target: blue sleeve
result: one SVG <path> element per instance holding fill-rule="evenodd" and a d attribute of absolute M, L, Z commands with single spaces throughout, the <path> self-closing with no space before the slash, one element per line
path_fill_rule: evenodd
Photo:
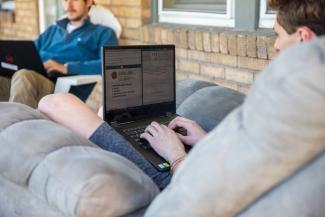
<path fill-rule="evenodd" d="M 34 41 L 35 46 L 39 52 L 40 50 L 42 47 L 42 46 L 44 43 L 45 38 L 49 37 L 48 36 L 48 32 L 50 31 L 50 28 L 49 28 L 44 32 Z"/>
<path fill-rule="evenodd" d="M 100 125 L 89 139 L 91 141 L 103 149 L 107 151 L 113 152 L 125 157 L 126 158 L 131 161 L 136 165 L 154 181 L 160 189 L 165 188 L 169 183 L 172 175 L 168 172 L 160 172 L 140 154 L 131 146 L 127 140 L 126 140 L 110 126 L 105 122 L 101 126 Z"/>
<path fill-rule="evenodd" d="M 101 49 L 98 50 L 100 59 L 88 61 L 72 62 L 68 62 L 66 63 L 68 67 L 68 74 L 89 75 L 97 74 L 101 74 L 102 70 L 101 59 Z M 99 38 L 99 46 L 100 48 L 105 45 L 118 45 L 118 40 L 115 34 L 111 29 L 107 29 L 107 30 L 103 32 Z"/>
<path fill-rule="evenodd" d="M 46 61 L 50 58 L 47 56 L 41 54 L 43 54 L 42 50 L 43 51 L 45 44 L 54 39 L 52 39 L 54 32 L 54 25 L 52 25 L 44 31 L 34 42 L 35 46 L 39 53 L 40 57 L 44 63 Z"/>

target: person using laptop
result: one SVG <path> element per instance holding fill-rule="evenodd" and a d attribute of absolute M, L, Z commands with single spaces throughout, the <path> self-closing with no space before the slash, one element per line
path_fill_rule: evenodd
<path fill-rule="evenodd" d="M 48 74 L 69 75 L 101 74 L 101 47 L 104 45 L 117 45 L 118 41 L 116 36 L 112 29 L 99 25 L 95 25 L 89 20 L 88 13 L 90 7 L 94 4 L 94 0 L 64 0 L 63 5 L 67 17 L 57 21 L 56 24 L 52 25 L 34 41 L 43 62 L 44 67 Z M 11 79 L 1 78 L 0 83 L 1 88 L 0 99 L 9 99 L 9 101 L 22 103 L 30 106 L 36 108 L 39 100 L 44 96 L 54 92 L 54 82 L 48 79 L 36 72 L 24 69 L 16 72 Z M 25 54 L 28 55 L 28 50 Z"/>
<path fill-rule="evenodd" d="M 171 166 L 171 173 L 165 172 L 159 172 L 138 153 L 133 148 L 125 139 L 91 110 L 82 101 L 70 94 L 55 94 L 44 97 L 40 102 L 38 109 L 54 121 L 71 129 L 80 135 L 89 139 L 102 148 L 109 151 L 117 153 L 129 159 L 141 168 L 146 174 L 150 176 L 153 180 L 160 188 L 164 188 L 169 182 L 172 174 L 187 156 L 183 144 L 194 145 L 208 134 L 195 122 L 182 117 L 178 117 L 171 121 L 167 127 L 156 122 L 152 122 L 141 136 L 149 142 L 153 149 L 169 162 Z M 318 36 L 325 35 L 325 13 L 323 1 L 315 0 L 308 1 L 302 0 L 272 0 L 268 3 L 278 12 L 274 27 L 277 37 L 274 46 L 277 52 L 281 51 L 300 42 L 311 40 Z M 173 132 L 175 127 L 183 127 L 188 131 L 186 136 Z"/>

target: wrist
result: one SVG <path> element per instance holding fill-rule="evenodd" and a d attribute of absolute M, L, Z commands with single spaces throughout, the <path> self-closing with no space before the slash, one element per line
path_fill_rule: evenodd
<path fill-rule="evenodd" d="M 166 158 L 170 164 L 170 165 L 178 159 L 184 156 L 185 154 L 186 156 L 186 152 L 183 150 L 179 150 L 175 151 L 174 149 L 174 153 L 173 151 L 168 158 Z"/>
<path fill-rule="evenodd" d="M 180 164 L 187 156 L 186 152 L 184 155 L 176 159 L 175 161 L 171 162 L 170 171 L 172 173 L 174 173 L 176 169 Z"/>
<path fill-rule="evenodd" d="M 63 63 L 64 71 L 63 69 L 64 74 L 68 74 L 68 66 L 66 62 L 64 65 Z"/>

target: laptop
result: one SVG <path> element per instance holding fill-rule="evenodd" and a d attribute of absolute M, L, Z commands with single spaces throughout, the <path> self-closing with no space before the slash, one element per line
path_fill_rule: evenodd
<path fill-rule="evenodd" d="M 15 72 L 21 69 L 29 69 L 39 73 L 44 76 L 48 77 L 47 73 L 44 67 L 38 52 L 33 41 L 26 41 L 4 40 L 0 40 L 0 76 L 8 77 L 11 78 Z"/>
<path fill-rule="evenodd" d="M 139 136 L 152 121 L 156 121 L 167 125 L 170 121 L 176 117 L 175 84 L 175 49 L 174 45 L 144 45 L 138 46 L 129 45 L 125 46 L 104 46 L 102 51 L 103 76 L 103 98 L 104 96 L 103 114 L 104 120 L 110 124 L 114 129 L 130 142 L 132 146 L 160 171 L 166 171 L 170 169 L 168 162 L 157 154 L 146 140 L 140 139 Z"/>
<path fill-rule="evenodd" d="M 21 69 L 27 69 L 32 70 L 44 76 L 55 83 L 58 77 L 72 76 L 70 75 L 64 75 L 58 72 L 54 72 L 48 73 L 45 69 L 42 61 L 37 50 L 33 41 L 4 40 L 0 40 L 0 76 L 11 78 L 15 72 Z M 80 85 L 71 85 L 68 92 L 75 95 L 85 102 L 95 86 L 96 82 L 92 82 L 92 83 Z"/>

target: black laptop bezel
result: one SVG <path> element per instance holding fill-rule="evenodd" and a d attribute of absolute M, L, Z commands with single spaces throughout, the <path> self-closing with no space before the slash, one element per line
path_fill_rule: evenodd
<path fill-rule="evenodd" d="M 48 76 L 34 42 L 29 40 L 0 40 L 0 61 L 9 64 L 13 64 L 17 66 L 18 70 L 23 69 L 27 69 L 32 70 L 48 78 Z M 4 68 L 0 67 L 0 76 L 11 77 L 15 72 L 15 70 L 4 69 Z M 5 56 L 9 54 L 18 60 L 14 62 L 7 62 Z M 18 64 L 17 61 L 23 61 Z"/>
<path fill-rule="evenodd" d="M 151 117 L 147 114 L 150 114 L 155 117 L 162 116 L 170 115 L 176 113 L 176 84 L 175 79 L 176 81 L 175 54 L 175 45 L 127 45 L 107 46 L 103 46 L 102 51 L 102 61 L 103 91 L 103 116 L 105 121 L 109 123 L 123 123 L 127 121 L 135 121 L 144 118 Z M 106 98 L 108 94 L 108 89 L 106 86 L 106 82 L 105 63 L 105 51 L 108 50 L 135 49 L 139 49 L 143 50 L 148 49 L 163 49 L 161 48 L 172 49 L 173 51 L 173 92 L 174 98 L 172 102 L 168 102 L 145 105 L 135 107 L 131 107 L 123 109 L 116 109 L 108 111 L 106 103 Z M 113 119 L 116 118 L 118 114 L 126 114 L 117 119 Z"/>

